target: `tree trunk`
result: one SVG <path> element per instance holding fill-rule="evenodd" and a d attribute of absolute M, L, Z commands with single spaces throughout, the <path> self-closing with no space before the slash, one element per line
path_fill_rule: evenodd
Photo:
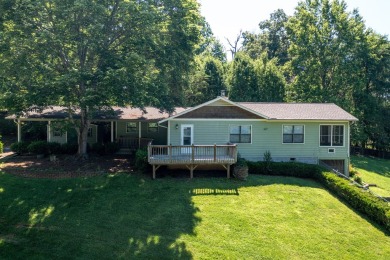
<path fill-rule="evenodd" d="M 81 159 L 87 159 L 88 157 L 87 150 L 87 146 L 88 130 L 90 126 L 90 121 L 88 118 L 88 113 L 87 108 L 82 108 L 80 114 L 81 118 L 80 119 L 80 124 L 77 130 L 78 138 L 78 157 Z"/>

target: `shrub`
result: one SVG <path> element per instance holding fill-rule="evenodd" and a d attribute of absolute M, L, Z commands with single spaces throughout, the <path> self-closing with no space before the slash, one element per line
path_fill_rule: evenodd
<path fill-rule="evenodd" d="M 47 143 L 48 153 L 51 154 L 60 154 L 62 153 L 61 144 L 56 142 L 49 142 Z"/>
<path fill-rule="evenodd" d="M 100 143 L 95 143 L 93 144 L 92 145 L 91 150 L 95 153 L 99 154 L 100 155 L 104 155 L 105 153 L 105 148 L 104 144 Z"/>
<path fill-rule="evenodd" d="M 306 178 L 314 178 L 318 166 L 316 165 L 307 164 L 295 162 L 264 162 L 266 161 L 258 162 L 250 162 L 249 160 L 248 165 L 249 169 L 249 173 L 254 174 L 275 175 L 286 176 Z"/>
<path fill-rule="evenodd" d="M 3 152 L 3 143 L 1 141 L 1 134 L 0 137 L 0 154 L 4 153 Z"/>
<path fill-rule="evenodd" d="M 135 158 L 135 168 L 139 171 L 144 172 L 148 169 L 149 165 L 148 160 L 148 153 L 146 149 L 139 149 L 136 151 Z"/>
<path fill-rule="evenodd" d="M 271 152 L 268 149 L 266 152 L 265 150 L 263 157 L 263 161 L 265 162 L 266 168 L 269 171 L 271 171 L 271 167 L 270 169 L 272 160 Z"/>
<path fill-rule="evenodd" d="M 109 143 L 106 143 L 105 146 L 105 153 L 108 154 L 114 154 L 119 151 L 120 147 L 119 143 L 113 142 Z"/>
<path fill-rule="evenodd" d="M 24 154 L 28 153 L 28 149 L 27 148 L 29 144 L 28 142 L 14 142 L 16 143 L 12 143 L 10 147 L 11 151 L 12 151 L 20 155 L 20 154 Z"/>
<path fill-rule="evenodd" d="M 247 162 L 244 158 L 243 159 L 239 153 L 238 153 L 237 157 L 237 161 L 235 165 L 234 163 L 233 174 L 233 176 L 238 179 L 242 180 L 246 180 L 246 179 L 248 176 L 248 166 Z"/>
<path fill-rule="evenodd" d="M 390 205 L 366 191 L 354 185 L 349 181 L 336 175 L 336 174 L 329 172 L 324 168 L 317 165 L 306 164 L 293 162 L 282 162 L 278 163 L 272 162 L 270 168 L 271 166 L 272 171 L 268 172 L 266 162 L 248 162 L 249 170 L 251 174 L 281 175 L 286 176 L 306 178 L 313 178 L 321 183 L 331 192 L 348 203 L 352 207 L 356 210 L 364 214 L 377 223 L 383 225 L 390 233 Z"/>
<path fill-rule="evenodd" d="M 71 144 L 65 143 L 61 145 L 61 152 L 64 154 L 73 154 L 77 153 L 78 149 L 78 144 Z"/>
<path fill-rule="evenodd" d="M 46 141 L 32 141 L 27 147 L 29 153 L 36 154 L 47 154 L 48 152 L 48 145 Z"/>
<path fill-rule="evenodd" d="M 352 184 L 347 180 L 340 177 L 330 172 L 323 171 L 316 175 L 317 179 L 333 193 L 350 204 L 354 209 L 362 213 L 366 214 L 369 218 L 382 225 L 390 232 L 390 205 L 369 193 L 369 192 L 361 189 Z"/>
<path fill-rule="evenodd" d="M 361 177 L 357 175 L 356 174 L 353 178 L 353 180 L 357 183 L 361 185 L 363 185 L 363 182 Z"/>

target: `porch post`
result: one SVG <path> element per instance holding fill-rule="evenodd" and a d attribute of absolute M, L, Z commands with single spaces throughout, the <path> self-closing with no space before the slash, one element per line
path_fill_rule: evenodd
<path fill-rule="evenodd" d="M 47 132 L 47 141 L 50 142 L 51 142 L 51 122 L 49 119 L 48 123 Z"/>
<path fill-rule="evenodd" d="M 114 142 L 114 121 L 111 121 L 111 130 L 110 128 L 111 132 L 111 142 Z"/>
<path fill-rule="evenodd" d="M 139 121 L 139 130 L 138 143 L 138 147 L 140 150 L 141 146 L 140 148 L 141 144 L 141 135 L 142 137 L 141 132 L 141 121 Z"/>
<path fill-rule="evenodd" d="M 19 118 L 17 121 L 17 141 L 20 142 L 21 142 L 21 122 Z"/>

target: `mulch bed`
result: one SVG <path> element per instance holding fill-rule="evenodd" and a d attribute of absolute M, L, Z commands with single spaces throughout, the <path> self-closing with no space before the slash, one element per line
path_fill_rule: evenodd
<path fill-rule="evenodd" d="M 68 155 L 59 156 L 56 161 L 50 161 L 48 157 L 37 159 L 36 156 L 15 156 L 11 154 L 1 160 L 0 168 L 3 172 L 23 177 L 32 178 L 64 178 L 83 177 L 101 175 L 109 173 L 115 173 L 124 172 L 128 173 L 133 172 L 132 162 L 132 158 L 128 155 L 98 156 L 91 155 L 88 160 L 78 160 L 73 156 L 66 156 Z"/>

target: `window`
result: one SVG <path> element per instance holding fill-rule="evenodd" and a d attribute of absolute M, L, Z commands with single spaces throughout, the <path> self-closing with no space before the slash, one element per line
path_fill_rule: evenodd
<path fill-rule="evenodd" d="M 343 146 L 344 142 L 344 126 L 342 125 L 321 125 L 320 128 L 320 146 Z"/>
<path fill-rule="evenodd" d="M 87 136 L 89 137 L 93 137 L 93 131 L 91 127 L 88 129 L 88 133 Z"/>
<path fill-rule="evenodd" d="M 283 143 L 304 143 L 304 126 L 302 125 L 284 125 L 283 128 Z"/>
<path fill-rule="evenodd" d="M 251 143 L 251 126 L 230 126 L 230 142 L 233 143 Z"/>
<path fill-rule="evenodd" d="M 126 125 L 126 133 L 132 133 L 137 132 L 137 123 L 135 122 L 127 122 Z"/>
<path fill-rule="evenodd" d="M 148 132 L 157 133 L 158 133 L 158 123 L 148 123 Z"/>
<path fill-rule="evenodd" d="M 53 132 L 53 136 L 56 137 L 61 137 L 62 136 L 62 132 L 61 129 L 54 129 Z"/>

